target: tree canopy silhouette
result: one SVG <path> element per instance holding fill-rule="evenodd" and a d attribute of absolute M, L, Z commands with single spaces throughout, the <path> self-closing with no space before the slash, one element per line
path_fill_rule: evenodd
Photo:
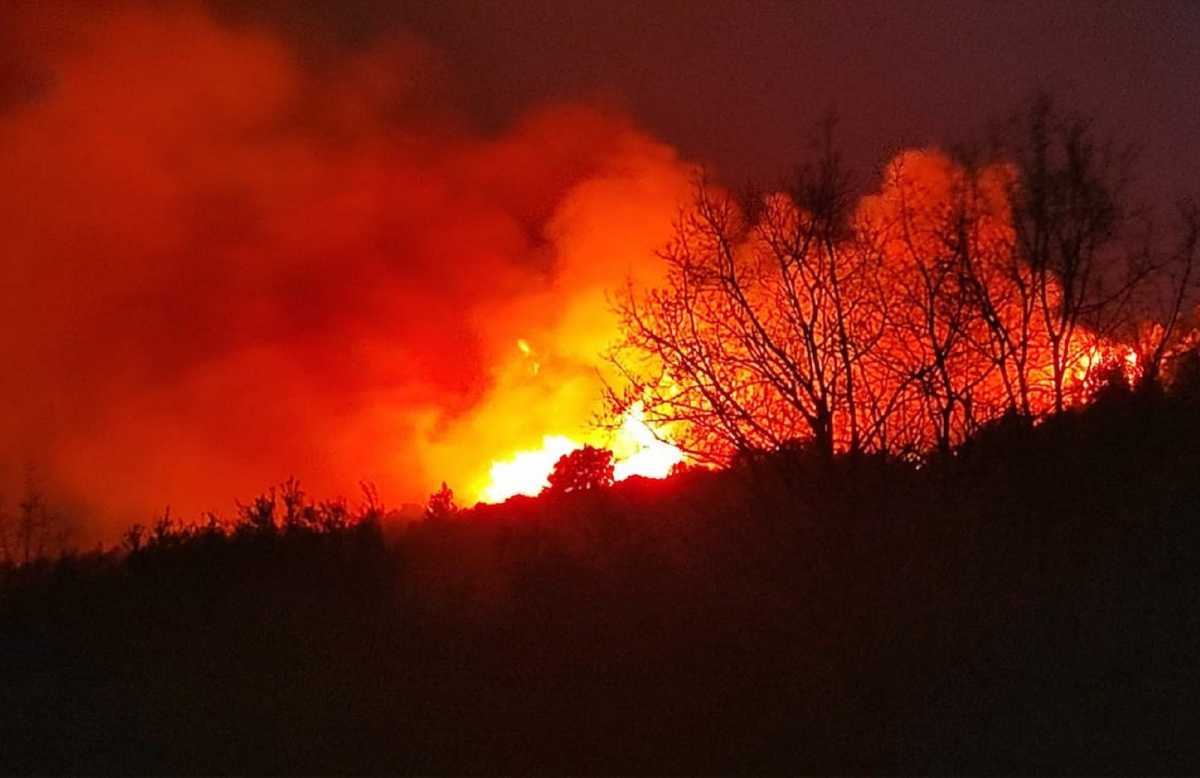
<path fill-rule="evenodd" d="M 609 450 L 586 445 L 560 457 L 548 479 L 549 483 L 549 492 L 557 494 L 586 491 L 613 485 L 614 479 L 613 455 Z"/>
<path fill-rule="evenodd" d="M 1061 113 L 1046 97 L 1037 97 L 1011 122 L 989 154 L 948 155 L 932 150 L 902 152 L 884 169 L 879 189 L 856 202 L 826 125 L 816 160 L 774 191 L 737 197 L 700 176 L 661 256 L 666 279 L 654 289 L 627 289 L 617 302 L 623 338 L 608 354 L 625 383 L 608 398 L 616 411 L 640 402 L 649 423 L 673 430 L 677 444 L 697 460 L 727 465 L 738 452 L 781 449 L 804 439 L 827 460 L 836 452 L 879 452 L 911 458 L 945 455 L 985 425 L 1008 414 L 1041 418 L 1087 401 L 1110 364 L 1122 364 L 1127 382 L 1155 382 L 1166 351 L 1187 350 L 1179 323 L 1195 302 L 1196 209 L 1182 208 L 1180 248 L 1166 251 L 1136 238 L 1137 214 L 1126 187 L 1134 157 L 1097 133 L 1088 119 Z M 1133 304 L 1147 288 L 1165 305 L 1157 317 Z M 1148 345 L 1118 337 L 1146 320 L 1153 323 Z"/>
<path fill-rule="evenodd" d="M 448 487 L 447 483 L 443 481 L 439 490 L 430 495 L 425 511 L 426 519 L 447 519 L 457 514 L 459 509 L 455 502 L 453 490 Z"/>

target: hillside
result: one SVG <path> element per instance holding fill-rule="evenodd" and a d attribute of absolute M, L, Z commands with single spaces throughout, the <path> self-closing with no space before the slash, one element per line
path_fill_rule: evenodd
<path fill-rule="evenodd" d="M 694 471 L 660 482 L 633 478 L 607 490 L 515 500 L 400 526 L 378 510 L 264 501 L 250 505 L 236 531 L 160 526 L 129 548 L 5 570 L 0 608 L 1 768 L 7 772 L 881 772 L 1191 772 L 1200 761 L 1196 708 L 1197 595 L 1200 591 L 1200 407 L 1184 398 L 1115 396 L 1033 427 L 1000 422 L 944 460 L 921 467 L 869 458 L 822 465 L 802 454 L 765 456 L 723 472 Z"/>

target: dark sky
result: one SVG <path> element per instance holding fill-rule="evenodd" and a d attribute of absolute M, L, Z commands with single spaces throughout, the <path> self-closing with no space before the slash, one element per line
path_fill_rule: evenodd
<path fill-rule="evenodd" d="M 1200 160 L 1195 144 L 1200 134 L 1200 2 L 870 2 L 578 2 L 523 0 L 519 2 L 342 0 L 302 3 L 280 1 L 255 4 L 227 3 L 224 12 L 284 26 L 316 53 L 334 44 L 355 46 L 399 28 L 416 34 L 442 51 L 461 98 L 484 124 L 500 122 L 532 103 L 548 99 L 603 96 L 625 106 L 651 131 L 677 146 L 685 156 L 712 164 L 726 179 L 776 178 L 803 153 L 806 130 L 832 105 L 841 117 L 841 143 L 857 164 L 873 166 L 897 146 L 960 141 L 1040 87 L 1097 117 L 1109 132 L 1142 147 L 1145 181 L 1158 196 L 1194 191 Z"/>

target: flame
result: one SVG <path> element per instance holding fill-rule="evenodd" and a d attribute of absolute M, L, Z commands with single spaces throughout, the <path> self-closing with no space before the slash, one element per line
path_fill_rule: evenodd
<path fill-rule="evenodd" d="M 624 413 L 618 428 L 607 436 L 599 430 L 587 436 L 587 443 L 612 450 L 614 457 L 614 479 L 620 481 L 633 476 L 661 479 L 669 475 L 673 467 L 684 460 L 683 452 L 670 442 L 662 432 L 656 432 L 645 421 L 643 404 L 635 403 Z M 539 448 L 516 451 L 507 457 L 492 461 L 488 470 L 487 483 L 477 492 L 481 502 L 498 503 L 517 495 L 535 496 L 549 486 L 549 477 L 560 457 L 585 446 L 584 442 L 563 434 L 546 434 Z M 535 353 L 526 339 L 517 339 L 518 350 L 528 359 Z M 537 363 L 533 362 L 533 374 L 537 375 Z"/>
<path fill-rule="evenodd" d="M 636 475 L 662 479 L 685 458 L 679 446 L 702 452 L 708 461 L 720 462 L 728 452 L 703 450 L 721 442 L 688 440 L 690 426 L 662 427 L 638 405 L 631 406 L 609 433 L 588 427 L 600 403 L 601 383 L 620 384 L 623 378 L 599 357 L 620 336 L 620 323 L 605 294 L 621 281 L 618 269 L 638 274 L 637 287 L 650 290 L 669 282 L 661 264 L 638 262 L 671 239 L 670 216 L 657 206 L 686 199 L 687 191 L 654 183 L 659 177 L 613 177 L 573 189 L 546 230 L 554 242 L 556 266 L 553 284 L 480 309 L 482 352 L 490 383 L 467 413 L 431 413 L 421 422 L 421 453 L 429 484 L 448 477 L 467 501 L 500 502 L 516 495 L 536 495 L 546 488 L 556 461 L 587 444 L 612 450 L 616 481 Z M 1018 364 L 1024 379 L 1015 387 L 1003 370 L 1016 362 L 992 363 L 1010 353 L 964 348 L 953 354 L 954 391 L 972 392 L 972 411 L 949 420 L 948 435 L 958 442 L 975 426 L 1017 405 L 1039 419 L 1055 409 L 1058 389 L 1066 407 L 1088 402 L 1111 373 L 1107 366 L 1122 360 L 1126 379 L 1132 384 L 1140 367 L 1132 350 L 1081 327 L 1059 353 L 1038 320 L 1026 321 L 1011 285 L 1027 282 L 1024 269 L 1007 265 L 1015 239 L 1007 204 L 1012 172 L 999 166 L 981 177 L 978 196 L 970 205 L 980 227 L 971 237 L 979 253 L 980 281 L 997 286 L 993 299 L 1001 319 L 1014 322 L 1023 341 Z M 939 255 L 942 237 L 938 215 L 958 194 L 962 174 L 949 158 L 936 152 L 911 152 L 899 156 L 886 186 L 862 202 L 858 218 L 884 238 L 886 293 L 898 294 L 919 269 L 916 258 Z M 895 391 L 900 399 L 885 431 L 889 441 L 901 437 L 916 449 L 932 448 L 939 433 L 930 408 L 939 400 L 897 386 L 889 371 L 876 371 L 870 393 L 882 401 Z M 910 306 L 888 312 L 899 321 L 879 347 L 895 358 L 921 346 L 904 342 L 906 328 L 920 325 L 924 311 Z M 969 321 L 963 343 L 993 344 L 982 320 Z M 900 241 L 892 228 L 906 214 L 915 214 L 917 230 Z M 1060 293 L 1052 280 L 1043 303 L 1054 309 Z M 786 419 L 780 438 L 796 436 Z M 868 329 L 878 325 L 877 314 L 867 314 Z M 938 328 L 954 326 L 939 319 Z M 844 434 L 835 445 L 847 446 Z"/>
<path fill-rule="evenodd" d="M 619 481 L 635 475 L 653 478 L 665 478 L 675 465 L 683 461 L 683 453 L 674 445 L 655 433 L 645 422 L 642 403 L 635 403 L 626 413 L 613 445 L 615 458 L 614 467 L 614 478 Z"/>
<path fill-rule="evenodd" d="M 1131 387 L 1136 383 L 1139 366 L 1137 353 L 1134 349 L 1123 344 L 1101 342 L 1087 348 L 1079 358 L 1071 372 L 1074 387 L 1086 394 L 1099 389 L 1103 376 L 1099 373 L 1105 365 L 1119 363 L 1125 382 Z"/>
<path fill-rule="evenodd" d="M 489 482 L 480 495 L 482 502 L 497 503 L 517 495 L 535 496 L 549 485 L 548 479 L 558 459 L 583 445 L 563 435 L 546 435 L 540 449 L 522 451 L 505 460 L 493 461 L 489 470 Z"/>

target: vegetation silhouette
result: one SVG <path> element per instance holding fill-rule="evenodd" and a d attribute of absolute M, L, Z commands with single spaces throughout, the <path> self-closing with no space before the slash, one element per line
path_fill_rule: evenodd
<path fill-rule="evenodd" d="M 587 444 L 580 448 L 563 455 L 556 463 L 548 479 L 548 491 L 553 494 L 562 494 L 596 489 L 611 486 L 614 480 L 613 452 Z"/>
<path fill-rule="evenodd" d="M 833 122 L 823 123 L 814 160 L 773 190 L 733 194 L 700 174 L 661 257 L 666 277 L 656 288 L 628 288 L 615 300 L 623 335 L 607 356 L 623 381 L 607 395 L 615 414 L 636 406 L 653 428 L 671 430 L 673 442 L 695 460 L 725 466 L 745 454 L 787 448 L 800 439 L 826 460 L 839 453 L 943 458 L 985 425 L 1010 413 L 1036 420 L 1087 401 L 1107 361 L 1120 360 L 1130 378 L 1155 384 L 1162 364 L 1196 345 L 1200 292 L 1195 266 L 1200 222 L 1194 202 L 1181 202 L 1168 240 L 1157 238 L 1148 211 L 1137 206 L 1129 190 L 1136 157 L 1081 116 L 1064 112 L 1040 94 L 1003 124 L 990 145 L 951 154 L 932 149 L 903 151 L 883 169 L 879 189 L 861 197 L 833 142 Z"/>
<path fill-rule="evenodd" d="M 431 494 L 425 510 L 425 519 L 436 520 L 449 519 L 456 515 L 459 510 L 454 497 L 453 490 L 443 481 L 439 490 Z"/>
<path fill-rule="evenodd" d="M 0 610 L 4 651 L 0 766 L 7 772 L 442 772 L 1087 771 L 1189 771 L 1197 764 L 1196 594 L 1200 592 L 1200 413 L 1192 371 L 1157 392 L 1102 391 L 1092 406 L 1058 414 L 1035 426 L 1015 413 L 987 425 L 949 457 L 918 466 L 891 457 L 836 457 L 830 466 L 806 449 L 769 454 L 724 471 L 687 469 L 664 481 L 637 479 L 553 497 L 521 498 L 400 524 L 368 491 L 361 503 L 312 502 L 293 481 L 242 506 L 236 518 L 184 526 L 170 515 L 129 533 L 123 548 L 4 566 Z"/>

